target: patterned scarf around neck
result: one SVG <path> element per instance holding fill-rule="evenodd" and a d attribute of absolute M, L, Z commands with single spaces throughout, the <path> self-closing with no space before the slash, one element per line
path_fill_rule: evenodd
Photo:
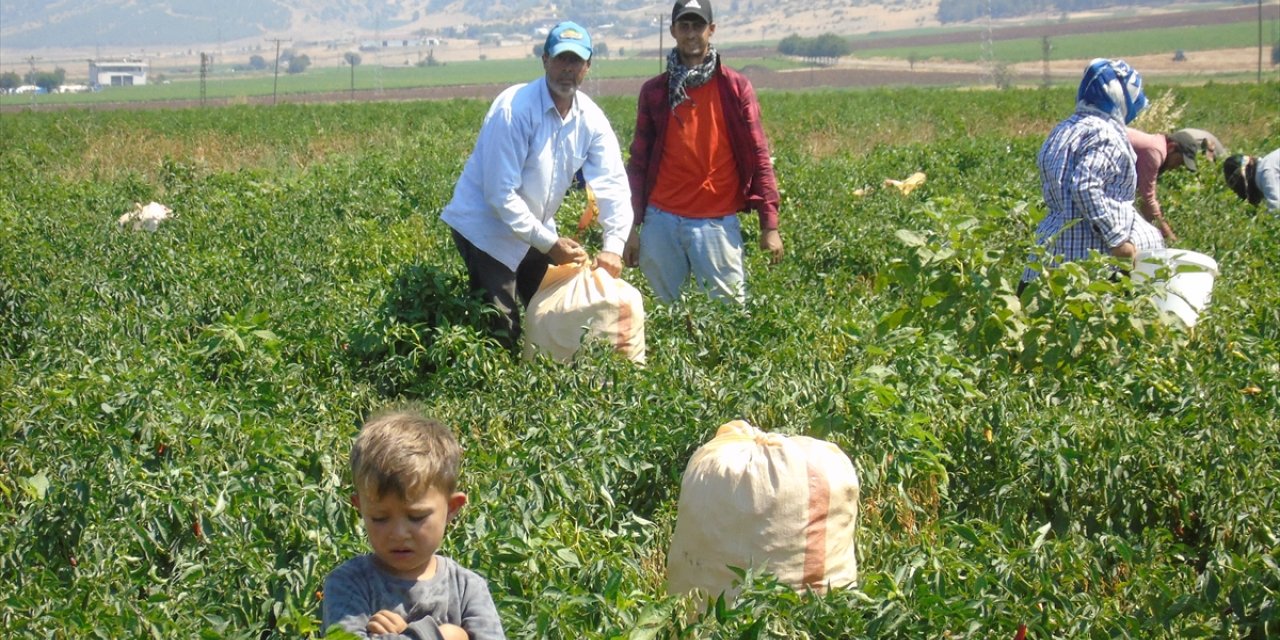
<path fill-rule="evenodd" d="M 715 71 L 718 59 L 718 54 L 714 46 L 709 46 L 707 53 L 702 62 L 693 68 L 685 66 L 675 48 L 670 51 L 667 60 L 667 68 L 669 75 L 669 96 L 670 108 L 674 111 L 677 106 L 688 99 L 687 89 L 700 87 L 711 79 Z"/>

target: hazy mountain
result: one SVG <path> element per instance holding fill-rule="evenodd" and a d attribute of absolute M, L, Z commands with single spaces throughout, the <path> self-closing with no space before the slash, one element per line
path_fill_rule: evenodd
<path fill-rule="evenodd" d="M 135 46 L 213 42 L 251 36 L 288 27 L 291 17 L 290 9 L 273 0 L 174 0 L 153 2 L 125 0 L 56 0 L 52 2 L 37 0 L 7 0 L 0 3 L 0 40 L 6 48 L 66 47 L 85 46 Z"/>
<path fill-rule="evenodd" d="M 0 2 L 0 45 L 9 48 L 110 46 L 168 46 L 218 42 L 274 35 L 329 33 L 371 32 L 409 27 L 427 30 L 433 24 L 432 15 L 449 16 L 448 23 L 474 23 L 513 19 L 541 11 L 565 10 L 575 4 L 575 0 L 555 2 L 523 0 L 495 0 L 479 3 L 456 0 L 28 0 L 4 0 Z M 650 5 L 632 0 L 576 0 L 598 14 L 603 8 Z"/>
<path fill-rule="evenodd" d="M 0 48 L 29 49 L 52 47 L 180 47 L 277 36 L 298 39 L 327 40 L 388 34 L 401 37 L 411 34 L 473 37 L 480 32 L 526 33 L 531 26 L 545 25 L 554 16 L 571 16 L 589 27 L 608 24 L 624 29 L 645 27 L 670 4 L 665 0 L 431 0 L 0 0 Z M 931 14 L 945 21 L 973 19 L 975 15 L 1013 16 L 1067 6 L 1074 10 L 1136 1 L 1143 4 L 1173 4 L 1173 0 L 930 0 L 823 0 L 713 0 L 719 23 L 727 16 L 748 19 L 754 14 L 792 15 L 821 8 L 860 7 L 886 13 L 928 7 Z"/>
<path fill-rule="evenodd" d="M 490 0 L 486 2 L 455 0 L 0 0 L 0 46 L 11 49 L 108 46 L 143 47 L 183 46 L 276 36 L 322 40 L 347 36 L 368 37 L 377 32 L 404 35 L 413 32 L 429 33 L 453 30 L 446 35 L 473 35 L 476 30 L 513 33 L 544 24 L 554 16 L 571 16 L 589 26 L 611 24 L 622 26 L 649 24 L 671 0 Z M 717 11 L 745 14 L 793 5 L 798 8 L 813 6 L 810 0 L 715 0 Z M 827 0 L 827 4 L 894 7 L 931 0 Z"/>

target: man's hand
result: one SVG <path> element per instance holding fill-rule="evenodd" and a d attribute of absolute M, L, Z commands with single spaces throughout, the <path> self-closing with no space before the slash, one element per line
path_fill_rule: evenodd
<path fill-rule="evenodd" d="M 1111 256 L 1118 258 L 1127 259 L 1130 265 L 1123 270 L 1127 273 L 1128 269 L 1132 269 L 1136 260 L 1137 250 L 1133 242 L 1126 241 L 1111 249 Z"/>
<path fill-rule="evenodd" d="M 1163 237 L 1166 241 L 1171 243 L 1178 241 L 1176 236 L 1164 217 L 1162 216 L 1154 220 L 1155 225 L 1160 231 Z"/>
<path fill-rule="evenodd" d="M 770 263 L 773 264 L 780 262 L 784 254 L 784 249 L 780 233 L 776 228 L 762 231 L 759 242 L 760 248 L 770 254 Z"/>
<path fill-rule="evenodd" d="M 560 237 L 547 253 L 550 260 L 553 264 L 560 265 L 571 263 L 580 263 L 584 262 L 588 259 L 588 255 L 585 249 L 577 242 L 570 238 L 564 237 Z"/>
<path fill-rule="evenodd" d="M 640 227 L 637 225 L 633 225 L 630 233 L 624 247 L 623 260 L 627 267 L 636 267 L 639 265 L 640 241 Z"/>
<path fill-rule="evenodd" d="M 1131 241 L 1126 241 L 1111 249 L 1111 256 L 1119 258 L 1134 258 L 1137 252 L 1136 247 Z"/>
<path fill-rule="evenodd" d="M 367 632 L 372 635 L 391 634 L 400 634 L 407 628 L 408 624 L 401 616 L 393 611 L 387 610 L 380 610 L 371 617 L 367 625 Z"/>
<path fill-rule="evenodd" d="M 611 252 L 601 252 L 597 257 L 594 266 L 602 268 L 613 277 L 617 278 L 620 276 L 623 264 L 622 257 L 615 253 Z"/>
<path fill-rule="evenodd" d="M 462 627 L 450 624 L 439 624 L 438 629 L 445 640 L 469 640 L 470 636 Z"/>

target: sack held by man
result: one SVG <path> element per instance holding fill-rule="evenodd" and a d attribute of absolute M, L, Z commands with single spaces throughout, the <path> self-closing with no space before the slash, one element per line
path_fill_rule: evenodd
<path fill-rule="evenodd" d="M 524 351 L 525 358 L 532 358 L 535 352 L 542 351 L 561 361 L 570 361 L 585 341 L 601 338 L 627 358 L 638 363 L 645 362 L 644 308 L 641 294 L 631 285 L 600 268 L 592 269 L 588 263 L 553 266 L 549 268 L 538 291 L 531 300 L 527 312 Z"/>

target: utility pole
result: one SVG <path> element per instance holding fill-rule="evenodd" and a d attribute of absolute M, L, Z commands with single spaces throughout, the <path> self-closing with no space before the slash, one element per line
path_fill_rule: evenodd
<path fill-rule="evenodd" d="M 353 51 L 348 51 L 343 56 L 343 58 L 350 67 L 350 99 L 355 100 L 354 85 L 355 66 L 360 63 L 360 58 L 359 54 Z"/>
<path fill-rule="evenodd" d="M 207 94 L 206 89 L 207 77 L 212 60 L 212 55 L 205 52 L 200 52 L 200 70 L 199 74 L 200 88 L 200 105 L 205 107 Z"/>
<path fill-rule="evenodd" d="M 1042 38 L 1043 79 L 1042 77 L 1043 87 L 1047 89 L 1051 86 L 1050 61 L 1052 47 L 1049 36 L 1045 34 Z"/>
<path fill-rule="evenodd" d="M 275 39 L 268 39 L 274 41 L 276 46 L 274 67 L 273 90 L 273 100 L 272 104 L 275 105 L 277 100 L 278 77 L 279 63 L 280 43 L 283 41 L 292 41 L 290 39 L 273 38 Z"/>
<path fill-rule="evenodd" d="M 30 69 L 27 84 L 35 84 L 36 74 L 37 73 L 35 63 L 39 58 L 30 55 L 27 59 Z M 33 108 L 36 106 L 36 96 L 38 91 L 31 91 L 31 100 Z"/>
<path fill-rule="evenodd" d="M 375 58 L 375 82 L 378 95 L 381 95 L 383 91 L 382 74 L 381 53 L 384 48 L 381 33 L 381 15 L 382 11 L 381 8 L 375 16 L 375 41 L 376 48 L 374 52 Z"/>
<path fill-rule="evenodd" d="M 664 52 L 664 27 L 666 18 L 666 14 L 658 14 L 658 21 L 659 42 L 658 53 L 658 72 L 660 75 L 663 71 L 662 63 L 665 57 Z"/>
<path fill-rule="evenodd" d="M 1257 79 L 1258 84 L 1262 84 L 1263 52 L 1263 5 L 1262 0 L 1258 0 L 1258 46 Z"/>
<path fill-rule="evenodd" d="M 985 27 L 983 30 L 982 49 L 983 73 L 984 79 L 997 84 L 1001 81 L 996 77 L 995 70 L 994 52 L 992 26 L 992 13 L 991 0 L 986 0 L 986 14 Z"/>

